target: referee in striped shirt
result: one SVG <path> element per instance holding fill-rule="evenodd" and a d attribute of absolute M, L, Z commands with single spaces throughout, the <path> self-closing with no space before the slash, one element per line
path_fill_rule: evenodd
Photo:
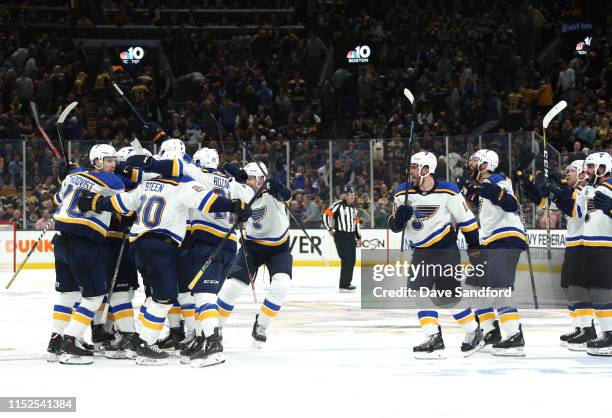
<path fill-rule="evenodd" d="M 355 286 L 351 284 L 356 257 L 356 249 L 357 245 L 361 245 L 360 220 L 357 210 L 353 204 L 355 200 L 355 194 L 354 189 L 350 186 L 344 187 L 344 198 L 334 203 L 324 211 L 323 222 L 326 228 L 333 237 L 341 262 L 341 266 L 339 287 L 341 292 L 350 292 L 355 290 Z"/>

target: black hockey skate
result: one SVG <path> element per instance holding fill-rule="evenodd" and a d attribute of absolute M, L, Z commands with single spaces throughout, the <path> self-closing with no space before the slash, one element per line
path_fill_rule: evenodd
<path fill-rule="evenodd" d="M 179 350 L 179 343 L 185 339 L 185 334 L 182 328 L 178 327 L 173 328 L 169 328 L 170 332 L 165 338 L 158 340 L 156 344 L 160 349 L 165 350 Z"/>
<path fill-rule="evenodd" d="M 186 332 L 185 335 L 184 339 L 179 342 L 177 350 L 181 351 L 188 347 L 196 337 L 195 331 L 189 331 L 191 332 Z"/>
<path fill-rule="evenodd" d="M 61 334 L 53 332 L 52 333 L 47 349 L 48 354 L 47 359 L 48 362 L 57 362 L 63 351 L 61 351 L 63 338 Z"/>
<path fill-rule="evenodd" d="M 483 339 L 485 343 L 483 350 L 487 352 L 491 352 L 493 345 L 500 343 L 502 339 L 501 337 L 501 333 L 498 320 L 493 320 L 493 329 L 489 331 L 485 334 Z"/>
<path fill-rule="evenodd" d="M 581 328 L 580 327 L 576 327 L 566 333 L 562 334 L 560 337 L 560 345 L 567 348 L 567 344 L 568 340 L 573 338 L 577 336 L 581 332 Z"/>
<path fill-rule="evenodd" d="M 520 357 L 525 356 L 525 352 L 524 348 L 525 344 L 521 325 L 519 325 L 519 331 L 515 334 L 500 342 L 492 345 L 492 354 L 498 356 L 515 356 Z"/>
<path fill-rule="evenodd" d="M 136 335 L 135 339 L 136 351 L 136 365 L 144 365 L 148 366 L 153 365 L 155 366 L 160 365 L 166 365 L 168 361 L 169 354 L 166 352 L 160 349 L 155 345 L 151 345 Z"/>
<path fill-rule="evenodd" d="M 581 328 L 579 333 L 574 337 L 567 341 L 567 348 L 572 351 L 586 351 L 587 349 L 586 345 L 588 341 L 596 339 L 597 337 L 596 331 L 593 322 L 591 322 L 591 325 L 587 327 Z"/>
<path fill-rule="evenodd" d="M 597 338 L 591 340 L 586 343 L 586 348 L 587 354 L 594 356 L 612 356 L 612 331 L 605 331 L 601 337 Z"/>
<path fill-rule="evenodd" d="M 104 357 L 111 359 L 136 359 L 136 343 L 137 337 L 136 333 L 120 332 L 116 332 L 114 341 L 103 343 Z"/>
<path fill-rule="evenodd" d="M 81 347 L 77 342 L 74 336 L 64 335 L 62 340 L 61 353 L 58 361 L 62 364 L 71 364 L 84 365 L 93 363 L 93 351 L 87 350 Z"/>
<path fill-rule="evenodd" d="M 223 353 L 222 339 L 216 326 L 213 334 L 206 338 L 206 342 L 204 350 L 201 350 L 193 354 L 190 358 L 190 365 L 195 368 L 206 367 L 226 362 Z"/>
<path fill-rule="evenodd" d="M 413 347 L 413 354 L 416 359 L 442 359 L 446 358 L 445 353 L 445 348 L 444 344 L 440 325 L 438 325 L 438 332 L 430 336 L 421 344 Z"/>
<path fill-rule="evenodd" d="M 477 352 L 485 346 L 485 344 L 482 331 L 478 325 L 473 332 L 466 333 L 466 335 L 462 344 L 461 349 L 464 357 L 468 357 L 472 355 Z"/>
<path fill-rule="evenodd" d="M 206 341 L 204 335 L 197 335 L 185 348 L 181 350 L 179 354 L 180 356 L 180 360 L 181 364 L 189 364 L 191 360 L 191 356 L 198 352 L 204 350 L 205 345 Z"/>
<path fill-rule="evenodd" d="M 99 353 L 103 353 L 103 345 L 108 342 L 110 342 L 114 339 L 114 335 L 105 331 L 104 324 L 98 324 L 94 326 L 92 322 L 92 342 L 94 346 L 94 352 Z"/>
<path fill-rule="evenodd" d="M 253 326 L 252 332 L 253 342 L 253 347 L 260 349 L 267 340 L 267 337 L 265 332 L 265 328 L 258 324 L 258 320 L 259 314 L 257 314 L 255 322 Z"/>

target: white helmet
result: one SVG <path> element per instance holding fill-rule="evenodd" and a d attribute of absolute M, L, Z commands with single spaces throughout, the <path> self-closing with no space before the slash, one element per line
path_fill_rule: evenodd
<path fill-rule="evenodd" d="M 478 159 L 478 166 L 479 174 L 481 173 L 480 169 L 480 165 L 484 163 L 488 163 L 486 170 L 487 170 L 493 173 L 499 164 L 499 159 L 498 154 L 494 151 L 486 149 L 481 149 L 483 150 L 479 150 L 470 157 L 470 160 L 474 159 Z"/>
<path fill-rule="evenodd" d="M 91 165 L 99 169 L 103 168 L 102 167 L 101 162 L 106 157 L 117 157 L 117 153 L 114 147 L 110 145 L 106 144 L 96 144 L 90 149 L 89 154 L 89 158 Z M 100 160 L 98 164 L 96 164 L 96 160 Z"/>
<path fill-rule="evenodd" d="M 136 150 L 131 146 L 127 146 L 122 148 L 117 151 L 117 160 L 120 162 L 124 162 L 130 157 L 137 154 Z M 152 156 L 151 152 L 146 149 L 143 149 L 143 154 L 148 156 Z"/>
<path fill-rule="evenodd" d="M 261 176 L 267 176 L 268 171 L 266 165 L 262 162 L 257 163 L 255 162 L 251 162 L 246 165 L 244 169 L 248 176 L 260 177 Z M 262 172 L 262 168 L 264 172 L 263 174 Z"/>
<path fill-rule="evenodd" d="M 163 159 L 171 159 L 175 158 L 182 159 L 185 152 L 185 144 L 180 139 L 172 138 L 162 143 L 158 155 Z M 172 156 L 169 154 L 172 153 Z"/>
<path fill-rule="evenodd" d="M 566 172 L 570 170 L 574 170 L 580 173 L 584 171 L 584 160 L 573 160 L 566 168 Z"/>
<path fill-rule="evenodd" d="M 584 168 L 586 172 L 587 166 L 591 164 L 595 166 L 595 178 L 602 177 L 611 173 L 612 169 L 612 158 L 609 153 L 605 152 L 596 152 L 588 155 L 584 161 Z M 602 174 L 598 174 L 598 170 L 600 166 L 604 166 L 606 168 Z"/>
<path fill-rule="evenodd" d="M 218 152 L 214 149 L 208 148 L 202 148 L 194 153 L 192 160 L 194 162 L 202 167 L 211 168 L 218 168 L 219 162 L 219 156 Z"/>
<path fill-rule="evenodd" d="M 428 166 L 429 170 L 429 174 L 434 174 L 437 166 L 437 158 L 433 153 L 429 152 L 419 152 L 412 155 L 410 162 L 412 164 L 416 164 L 420 173 L 421 169 L 425 166 Z"/>

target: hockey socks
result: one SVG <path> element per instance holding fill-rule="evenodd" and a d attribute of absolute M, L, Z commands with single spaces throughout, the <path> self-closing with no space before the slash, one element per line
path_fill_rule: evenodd
<path fill-rule="evenodd" d="M 479 309 L 475 311 L 475 314 L 478 319 L 478 321 L 482 330 L 485 335 L 494 329 L 494 321 L 496 320 L 496 316 L 495 312 L 493 308 L 487 308 L 483 309 Z"/>
<path fill-rule="evenodd" d="M 188 291 L 183 293 L 179 293 L 178 298 L 178 302 L 180 306 L 181 312 L 182 317 L 184 321 L 186 333 L 191 333 L 195 331 L 196 324 L 195 315 L 195 299 Z"/>
<path fill-rule="evenodd" d="M 269 327 L 273 318 L 277 317 L 283 303 L 289 291 L 291 280 L 288 274 L 282 273 L 276 273 L 271 280 L 271 285 L 265 300 L 263 301 L 258 319 L 259 325 L 265 329 Z"/>
<path fill-rule="evenodd" d="M 157 340 L 163 328 L 166 317 L 172 306 L 171 304 L 163 304 L 156 302 L 150 297 L 145 301 L 146 309 L 141 309 L 141 325 L 140 338 L 150 345 L 154 344 Z"/>
<path fill-rule="evenodd" d="M 437 334 L 439 330 L 438 313 L 437 311 L 429 310 L 424 310 L 417 313 L 418 318 L 423 331 L 427 337 Z"/>
<path fill-rule="evenodd" d="M 113 320 L 117 329 L 122 332 L 128 332 L 132 333 L 136 331 L 135 327 L 134 314 L 132 302 L 134 295 L 133 291 L 122 291 L 113 293 L 109 309 L 109 320 Z"/>
<path fill-rule="evenodd" d="M 499 323 L 503 338 L 507 339 L 520 332 L 520 324 L 518 310 L 515 308 L 507 307 L 499 308 L 497 311 L 499 318 Z"/>
<path fill-rule="evenodd" d="M 248 286 L 244 283 L 234 278 L 228 278 L 224 283 L 221 290 L 218 295 L 217 301 L 219 316 L 219 327 L 223 327 L 225 323 L 231 314 L 237 301 L 240 297 L 243 291 Z"/>
<path fill-rule="evenodd" d="M 73 311 L 73 306 L 80 301 L 81 297 L 80 292 L 63 292 L 58 294 L 58 299 L 57 304 L 53 306 L 52 325 L 52 332 L 63 335 L 65 329 L 69 324 Z"/>
<path fill-rule="evenodd" d="M 94 317 L 95 313 L 102 304 L 103 296 L 97 296 L 95 297 L 83 297 L 79 305 L 72 314 L 69 324 L 64 331 L 64 335 L 75 337 L 76 339 L 80 339 L 88 328 Z"/>
<path fill-rule="evenodd" d="M 218 307 L 216 303 L 217 295 L 210 293 L 195 293 L 196 315 L 197 327 L 203 334 L 207 338 L 213 334 L 215 329 L 219 326 L 219 316 Z"/>

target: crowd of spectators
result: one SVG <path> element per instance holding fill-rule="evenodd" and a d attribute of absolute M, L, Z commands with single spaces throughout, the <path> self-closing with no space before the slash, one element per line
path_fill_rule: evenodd
<path fill-rule="evenodd" d="M 71 160 L 87 164 L 87 150 L 94 141 L 111 141 L 117 148 L 128 144 L 132 136 L 141 134 L 137 120 L 111 87 L 111 75 L 148 120 L 157 120 L 171 136 L 183 138 L 191 152 L 202 146 L 225 148 L 225 159 L 241 161 L 244 153 L 236 141 L 244 141 L 255 156 L 266 161 L 271 147 L 276 147 L 278 176 L 286 177 L 295 195 L 292 207 L 301 221 L 318 227 L 321 212 L 331 199 L 339 198 L 344 185 L 353 184 L 358 194 L 356 201 L 364 224 L 384 227 L 391 209 L 395 187 L 405 178 L 406 142 L 414 122 L 413 152 L 425 149 L 441 155 L 437 172 L 444 176 L 448 169 L 451 179 L 461 174 L 462 158 L 476 144 L 469 134 L 488 125 L 488 130 L 501 134 L 488 136 L 483 143 L 504 152 L 511 146 L 515 165 L 523 147 L 530 146 L 526 132 L 541 133 L 542 116 L 558 99 L 568 100 L 568 109 L 547 129 L 550 142 L 561 154 L 561 166 L 595 149 L 611 149 L 612 135 L 608 119 L 612 115 L 610 47 L 595 17 L 567 2 L 548 4 L 510 0 L 491 8 L 485 0 L 458 2 L 440 0 L 421 3 L 388 0 L 380 2 L 291 2 L 305 31 L 280 30 L 279 22 L 268 22 L 253 34 L 218 36 L 204 31 L 166 30 L 160 42 L 170 66 L 148 61 L 137 68 L 117 65 L 115 49 L 104 46 L 95 57 L 88 55 L 84 44 L 59 31 L 34 34 L 23 31 L 0 31 L 0 185 L 3 191 L 1 219 L 18 219 L 24 206 L 18 191 L 24 180 L 21 143 L 13 141 L 35 135 L 28 102 L 35 100 L 45 120 L 52 120 L 59 108 L 76 99 L 81 103 L 66 124 L 64 134 L 71 142 Z M 27 226 L 33 228 L 50 208 L 43 205 L 55 188 L 59 162 L 42 143 L 29 143 L 26 152 Z M 118 24 L 112 15 L 126 10 L 129 22 L 167 27 L 172 16 L 161 12 L 161 1 L 104 2 L 97 9 L 100 14 L 78 12 L 96 24 Z M 593 41 L 584 55 L 572 54 L 571 41 L 564 40 L 553 59 L 540 54 L 560 33 L 561 22 L 568 18 L 593 20 Z M 163 8 L 283 8 L 288 2 L 272 1 L 163 1 Z M 347 64 L 342 47 L 354 44 L 366 39 L 374 54 L 369 65 Z M 402 92 L 407 86 L 417 99 L 415 116 Z M 154 11 L 144 16 L 130 12 L 135 7 Z M 0 12 L 0 20 L 5 22 L 12 11 Z M 447 136 L 451 136 L 448 160 L 445 156 Z"/>

